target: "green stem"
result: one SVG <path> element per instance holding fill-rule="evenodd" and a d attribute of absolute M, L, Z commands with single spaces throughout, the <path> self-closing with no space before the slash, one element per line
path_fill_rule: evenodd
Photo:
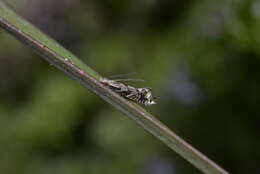
<path fill-rule="evenodd" d="M 135 121 L 141 126 L 169 147 L 204 173 L 213 174 L 227 174 L 227 172 L 215 163 L 209 159 L 178 136 L 152 115 L 138 105 L 123 98 L 107 88 L 99 82 L 100 75 L 81 61 L 74 55 L 47 36 L 15 13 L 2 2 L 0 0 L 0 26 L 19 40 L 30 47 L 51 64 L 64 72 L 98 95 L 106 101 Z"/>

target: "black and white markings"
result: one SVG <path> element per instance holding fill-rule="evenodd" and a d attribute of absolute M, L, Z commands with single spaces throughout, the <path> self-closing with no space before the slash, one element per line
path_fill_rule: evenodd
<path fill-rule="evenodd" d="M 136 88 L 129 85 L 127 85 L 116 80 L 112 80 L 105 78 L 101 78 L 100 81 L 103 85 L 108 87 L 115 92 L 127 99 L 141 103 L 145 105 L 152 105 L 157 103 L 154 100 L 154 96 L 153 98 L 151 88 Z"/>

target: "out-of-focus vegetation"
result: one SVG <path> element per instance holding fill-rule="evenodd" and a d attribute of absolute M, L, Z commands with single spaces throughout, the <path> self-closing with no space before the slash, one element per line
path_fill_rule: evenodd
<path fill-rule="evenodd" d="M 260 160 L 259 116 L 260 110 L 260 0 L 228 0 L 209 1 L 203 0 L 193 1 L 155 0 L 133 1 L 103 0 L 9 0 L 9 5 L 23 16 L 81 58 L 86 63 L 105 76 L 133 72 L 138 72 L 138 77 L 148 81 L 144 83 L 134 83 L 135 86 L 151 86 L 157 98 L 158 105 L 146 108 L 160 117 L 161 120 L 200 151 L 232 173 L 242 174 L 247 173 L 254 174 L 259 173 L 258 164 Z M 135 173 L 146 174 L 200 173 L 199 171 L 155 139 L 149 134 L 99 98 L 48 64 L 4 31 L 0 29 L 0 169 L 0 173 L 11 174 L 80 174 L 84 173 L 129 174 Z"/>

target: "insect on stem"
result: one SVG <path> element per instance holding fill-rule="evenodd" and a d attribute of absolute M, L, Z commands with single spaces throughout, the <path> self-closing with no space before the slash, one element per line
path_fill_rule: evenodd
<path fill-rule="evenodd" d="M 152 94 L 151 88 L 136 88 L 132 86 L 119 82 L 120 81 L 143 80 L 141 79 L 124 79 L 112 80 L 105 78 L 101 78 L 100 81 L 103 85 L 109 87 L 109 88 L 123 97 L 127 99 L 141 103 L 145 105 L 152 105 L 157 103 L 153 100 L 155 99 Z"/>

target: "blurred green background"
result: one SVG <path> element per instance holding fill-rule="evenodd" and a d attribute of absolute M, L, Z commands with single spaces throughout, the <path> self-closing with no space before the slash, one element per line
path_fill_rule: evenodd
<path fill-rule="evenodd" d="M 233 174 L 259 174 L 260 148 L 259 128 L 260 100 L 260 0 L 254 0 L 199 0 L 195 1 L 187 0 L 65 0 L 7 0 L 8 4 L 17 12 L 78 56 L 93 69 L 105 76 L 135 72 L 139 74 L 134 77 L 145 79 L 146 83 L 133 83 L 138 87 L 148 86 L 153 88 L 158 104 L 147 108 L 179 135 L 214 161 Z M 0 36 L 0 174 L 7 174 L 148 174 L 199 174 L 200 172 L 152 136 L 111 106 L 50 65 L 25 46 L 1 29 Z"/>

